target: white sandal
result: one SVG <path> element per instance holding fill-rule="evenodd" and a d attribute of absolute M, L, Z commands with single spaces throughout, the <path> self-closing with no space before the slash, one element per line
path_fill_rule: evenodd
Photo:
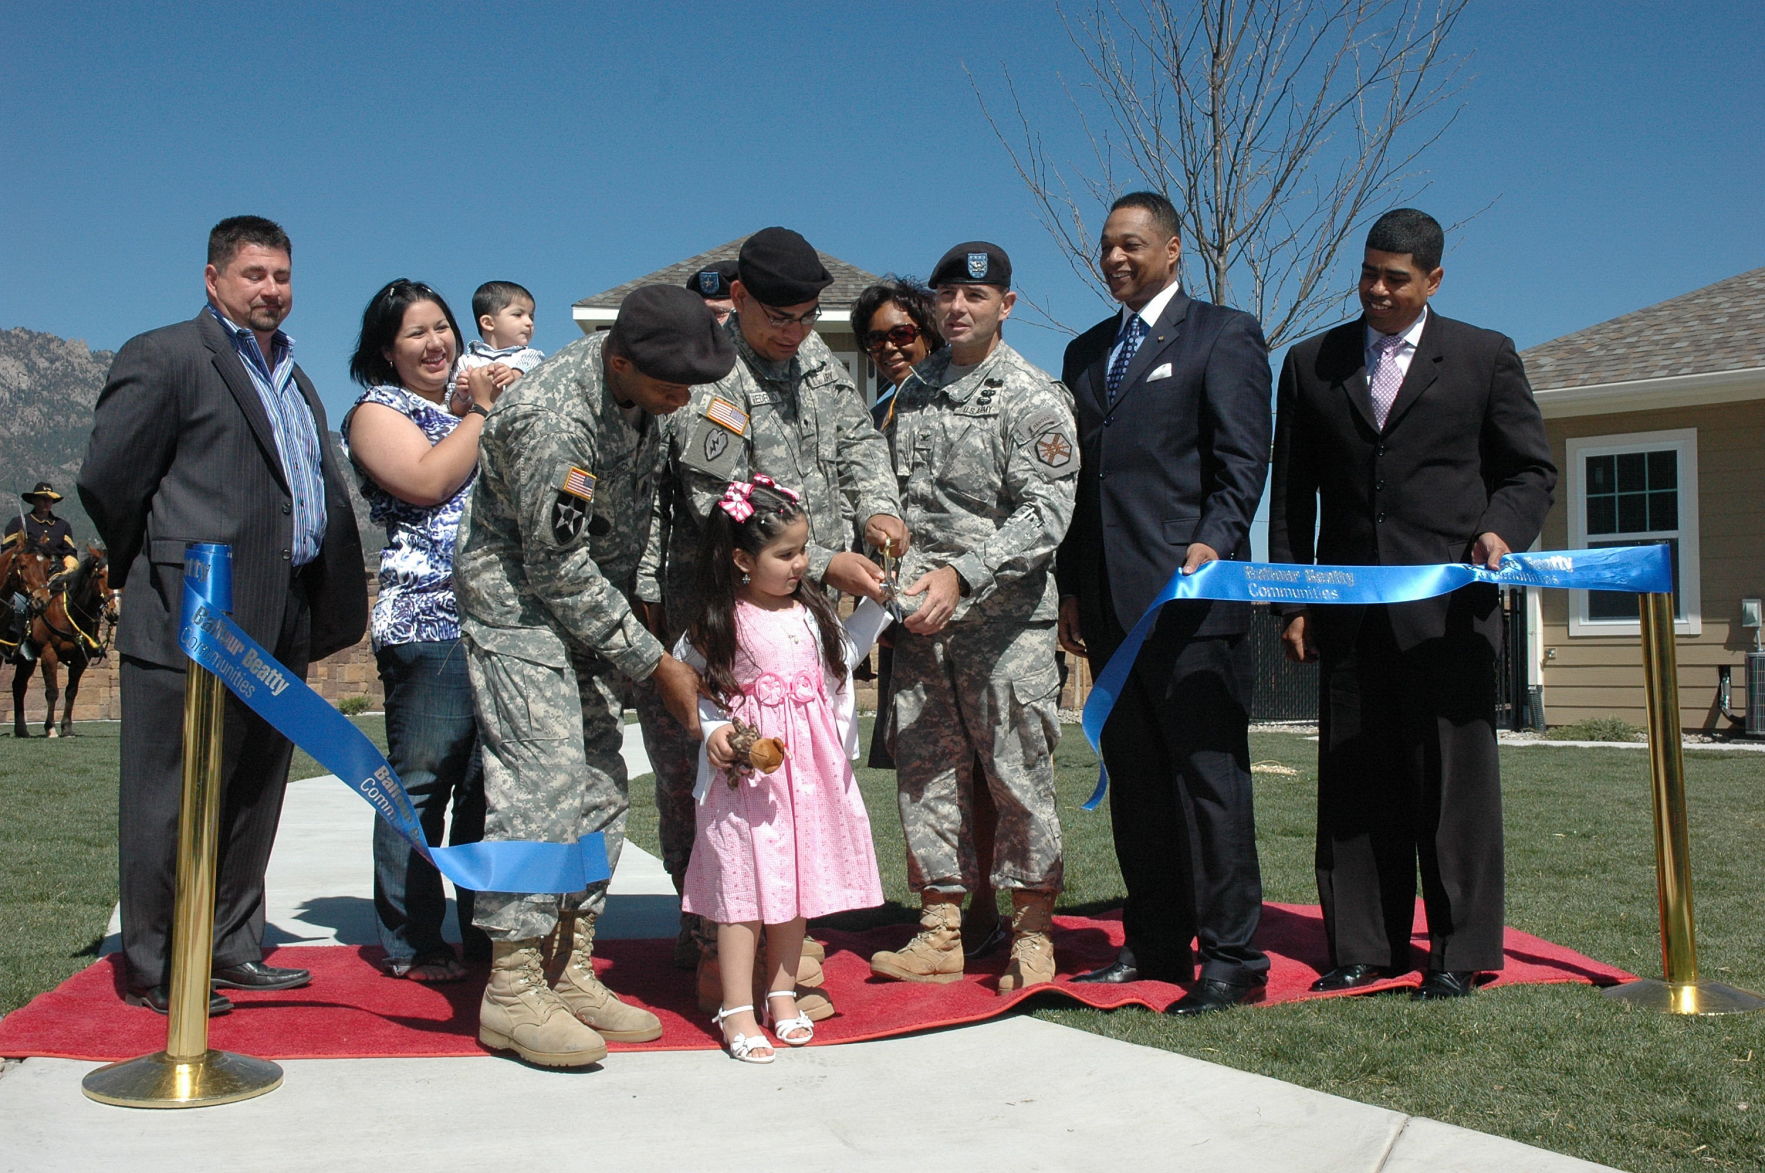
<path fill-rule="evenodd" d="M 724 1040 L 726 1051 L 732 1058 L 742 1062 L 756 1064 L 768 1064 L 773 1062 L 775 1057 L 772 1047 L 763 1034 L 748 1036 L 739 1032 Z M 721 1009 L 712 1017 L 713 1024 L 721 1031 L 723 1020 L 734 1014 L 755 1009 L 752 1003 L 734 1007 Z M 761 1050 L 768 1052 L 762 1055 L 754 1053 Z"/>
<path fill-rule="evenodd" d="M 765 1020 L 779 1042 L 792 1047 L 801 1047 L 812 1041 L 814 1036 L 814 1023 L 805 1015 L 800 1012 L 794 1017 L 775 1020 L 770 1003 L 774 997 L 796 998 L 796 991 L 792 989 L 769 991 L 766 996 Z M 794 1035 L 790 1032 L 805 1032 Z"/>

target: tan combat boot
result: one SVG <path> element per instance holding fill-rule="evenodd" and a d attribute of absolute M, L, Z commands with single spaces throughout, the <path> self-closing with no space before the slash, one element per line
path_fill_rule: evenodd
<path fill-rule="evenodd" d="M 1013 892 L 1012 938 L 1008 965 L 999 978 L 998 989 L 1001 994 L 1055 980 L 1056 969 L 1051 936 L 1054 892 L 1017 890 Z"/>
<path fill-rule="evenodd" d="M 479 1042 L 494 1050 L 512 1050 L 528 1062 L 542 1066 L 571 1068 L 592 1065 L 607 1056 L 607 1048 L 601 1036 L 578 1020 L 546 984 L 539 938 L 492 942 L 491 976 L 480 1005 Z"/>
<path fill-rule="evenodd" d="M 959 980 L 963 976 L 964 960 L 960 933 L 962 895 L 927 890 L 923 893 L 919 932 L 901 951 L 881 951 L 871 957 L 871 968 L 877 975 L 900 980 L 944 984 Z"/>
<path fill-rule="evenodd" d="M 649 1011 L 623 1002 L 595 976 L 592 963 L 594 919 L 591 915 L 565 913 L 561 919 L 569 932 L 569 922 L 574 921 L 574 932 L 567 960 L 553 988 L 559 998 L 579 1020 L 607 1039 L 624 1042 L 645 1042 L 661 1037 L 661 1021 Z"/>

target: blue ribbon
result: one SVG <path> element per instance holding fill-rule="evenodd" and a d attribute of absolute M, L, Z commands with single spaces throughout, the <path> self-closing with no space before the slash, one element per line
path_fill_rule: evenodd
<path fill-rule="evenodd" d="M 403 786 L 388 761 L 359 729 L 250 637 L 231 619 L 231 549 L 226 545 L 191 542 L 186 550 L 179 644 L 191 661 L 213 673 L 242 701 L 280 733 L 346 782 L 449 880 L 468 890 L 525 893 L 575 893 L 610 877 L 602 834 L 593 832 L 574 843 L 490 841 L 444 847 L 429 846 Z"/>
<path fill-rule="evenodd" d="M 1463 564 L 1400 566 L 1336 566 L 1213 561 L 1186 576 L 1178 570 L 1156 596 L 1098 676 L 1083 711 L 1082 729 L 1101 761 L 1100 734 L 1163 604 L 1178 600 L 1197 600 L 1321 604 L 1391 604 L 1436 597 L 1476 582 L 1507 586 L 1665 593 L 1672 591 L 1669 546 L 1652 545 L 1506 555 L 1499 571 Z M 1098 784 L 1082 809 L 1095 810 L 1107 791 L 1107 772 L 1100 764 Z"/>

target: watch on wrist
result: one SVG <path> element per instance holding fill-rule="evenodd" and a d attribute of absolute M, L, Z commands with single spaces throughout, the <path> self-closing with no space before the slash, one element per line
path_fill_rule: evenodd
<path fill-rule="evenodd" d="M 466 414 L 475 414 L 485 418 L 490 414 L 489 409 L 478 403 L 474 402 L 466 408 Z"/>

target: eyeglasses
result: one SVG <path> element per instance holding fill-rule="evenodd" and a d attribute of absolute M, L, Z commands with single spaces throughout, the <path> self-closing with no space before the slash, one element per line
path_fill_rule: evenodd
<path fill-rule="evenodd" d="M 812 327 L 821 315 L 822 311 L 819 306 L 801 315 L 792 316 L 774 313 L 771 308 L 761 305 L 761 312 L 773 329 L 781 330 L 794 326 Z"/>
<path fill-rule="evenodd" d="M 910 323 L 904 323 L 885 331 L 868 331 L 863 338 L 863 345 L 866 352 L 878 351 L 885 343 L 891 344 L 898 348 L 904 348 L 914 342 L 920 335 L 920 328 Z"/>

